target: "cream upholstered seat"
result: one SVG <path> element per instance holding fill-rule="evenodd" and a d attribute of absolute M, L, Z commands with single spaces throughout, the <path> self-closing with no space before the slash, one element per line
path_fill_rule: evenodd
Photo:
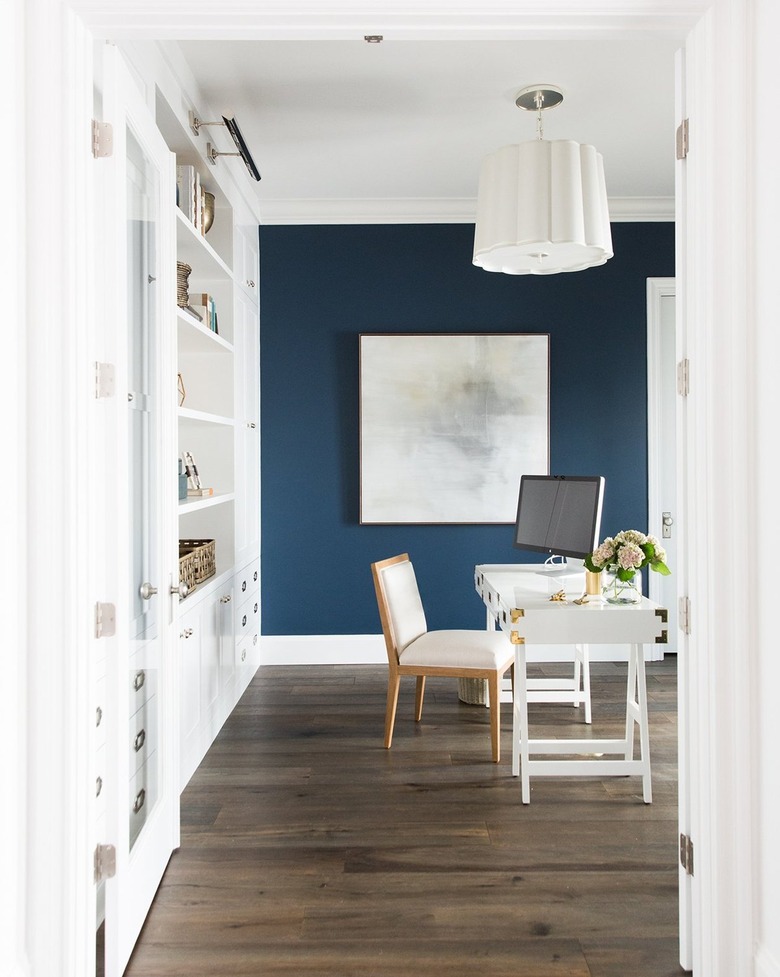
<path fill-rule="evenodd" d="M 514 664 L 514 650 L 502 632 L 483 630 L 428 630 L 414 570 L 407 553 L 371 564 L 379 611 L 385 640 L 389 666 L 384 745 L 388 750 L 391 746 L 401 675 L 417 676 L 415 711 L 416 722 L 421 719 L 426 675 L 435 675 L 486 679 L 488 684 L 493 761 L 498 762 L 500 755 L 500 681 L 505 672 Z"/>

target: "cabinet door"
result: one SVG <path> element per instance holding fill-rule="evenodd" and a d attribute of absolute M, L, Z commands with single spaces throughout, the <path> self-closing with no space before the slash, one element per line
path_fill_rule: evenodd
<path fill-rule="evenodd" d="M 235 357 L 236 367 L 236 536 L 235 541 L 236 565 L 241 566 L 258 556 L 260 530 L 259 501 L 260 461 L 259 438 L 259 323 L 257 307 L 240 291 L 236 296 L 236 353 Z"/>
<path fill-rule="evenodd" d="M 236 280 L 257 303 L 259 292 L 259 286 L 258 275 L 259 271 L 258 254 L 258 227 L 254 225 L 238 225 L 234 231 L 234 269 Z"/>
<path fill-rule="evenodd" d="M 170 321 L 174 283 L 173 215 L 175 178 L 173 160 L 115 48 L 104 45 L 104 112 L 113 127 L 114 155 L 104 161 L 110 176 L 105 210 L 110 305 L 105 316 L 107 327 L 115 331 L 116 363 L 116 462 L 105 487 L 117 502 L 109 545 L 115 549 L 117 639 L 106 665 L 106 773 L 103 782 L 106 810 L 105 842 L 116 849 L 116 873 L 105 884 L 105 975 L 115 977 L 122 974 L 173 848 L 178 844 L 179 795 L 176 771 L 175 703 L 177 696 L 170 587 L 176 559 L 173 473 L 174 469 L 173 332 Z M 141 669 L 160 693 L 144 701 L 143 737 L 138 729 L 129 741 L 131 719 L 128 680 Z M 133 748 L 142 741 L 143 753 Z"/>

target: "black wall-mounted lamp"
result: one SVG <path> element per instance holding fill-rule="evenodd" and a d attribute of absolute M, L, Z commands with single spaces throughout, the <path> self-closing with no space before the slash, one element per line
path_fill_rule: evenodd
<path fill-rule="evenodd" d="M 242 135 L 235 118 L 222 116 L 222 121 L 203 121 L 197 118 L 194 112 L 190 111 L 189 116 L 190 127 L 195 135 L 199 136 L 201 127 L 220 126 L 226 127 L 232 138 L 239 152 L 229 153 L 218 151 L 211 143 L 207 142 L 206 156 L 211 165 L 215 165 L 219 156 L 237 156 L 241 157 L 253 179 L 260 182 L 261 176 Z"/>

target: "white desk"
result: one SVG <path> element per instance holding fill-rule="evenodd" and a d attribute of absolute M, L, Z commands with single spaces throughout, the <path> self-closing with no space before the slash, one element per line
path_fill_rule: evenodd
<path fill-rule="evenodd" d="M 515 657 L 512 750 L 512 774 L 521 776 L 522 802 L 530 803 L 530 776 L 642 776 L 644 803 L 652 802 L 645 669 L 642 647 L 643 643 L 667 643 L 667 611 L 643 597 L 637 605 L 617 606 L 592 600 L 579 606 L 571 602 L 582 595 L 580 580 L 563 578 L 555 582 L 566 591 L 568 602 L 549 601 L 550 582 L 538 573 L 540 565 L 480 565 L 475 568 L 475 586 L 488 611 L 489 620 L 495 622 L 515 646 Z M 625 644 L 629 645 L 625 736 L 620 739 L 530 739 L 528 724 L 529 681 L 527 675 L 527 650 L 529 645 L 570 644 L 587 645 L 591 643 Z M 531 754 L 551 757 L 557 754 L 612 755 L 612 759 L 532 759 Z M 634 758 L 634 724 L 639 727 L 639 759 Z"/>

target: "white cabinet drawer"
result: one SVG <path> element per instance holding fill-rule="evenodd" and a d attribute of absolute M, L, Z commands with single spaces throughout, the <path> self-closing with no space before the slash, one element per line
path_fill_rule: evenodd
<path fill-rule="evenodd" d="M 134 656 L 135 660 L 131 658 L 128 676 L 129 715 L 133 715 L 157 692 L 158 673 L 157 669 L 145 667 L 142 663 L 143 659 L 139 656 Z"/>
<path fill-rule="evenodd" d="M 151 696 L 136 712 L 130 719 L 129 724 L 128 742 L 130 753 L 130 772 L 133 776 L 155 749 L 157 744 L 157 718 L 158 696 Z"/>
<path fill-rule="evenodd" d="M 129 812 L 130 844 L 132 846 L 150 815 L 155 805 L 158 795 L 157 768 L 157 756 L 156 752 L 149 755 L 146 763 L 137 770 L 130 781 L 129 802 L 130 808 Z"/>
<path fill-rule="evenodd" d="M 95 769 L 96 773 L 95 788 L 96 817 L 100 817 L 105 815 L 106 798 L 106 757 L 107 749 L 105 745 L 96 751 L 96 760 Z"/>
<path fill-rule="evenodd" d="M 235 637 L 237 644 L 247 635 L 257 630 L 257 623 L 259 619 L 259 595 L 256 591 L 242 604 L 237 609 L 235 624 Z"/>
<path fill-rule="evenodd" d="M 255 632 L 243 638 L 242 641 L 236 644 L 235 655 L 235 664 L 237 669 L 251 667 L 254 672 L 259 662 L 259 634 Z"/>
<path fill-rule="evenodd" d="M 235 575 L 235 599 L 240 606 L 254 591 L 258 589 L 259 577 L 259 566 L 258 561 L 254 561 Z"/>

